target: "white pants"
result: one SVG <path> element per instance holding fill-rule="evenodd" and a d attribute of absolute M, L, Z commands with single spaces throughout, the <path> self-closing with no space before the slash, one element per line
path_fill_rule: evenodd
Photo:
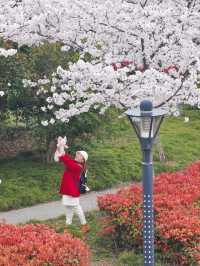
<path fill-rule="evenodd" d="M 78 205 L 72 206 L 65 206 L 66 210 L 66 224 L 72 224 L 72 220 L 73 218 L 74 212 L 76 213 L 80 220 L 80 222 L 82 225 L 87 223 L 85 217 L 84 213 L 81 206 L 80 205 L 79 203 Z"/>

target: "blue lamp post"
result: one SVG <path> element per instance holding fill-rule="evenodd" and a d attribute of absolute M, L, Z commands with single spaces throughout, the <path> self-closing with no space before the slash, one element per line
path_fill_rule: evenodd
<path fill-rule="evenodd" d="M 167 111 L 165 108 L 153 108 L 152 102 L 148 100 L 143 100 L 140 104 L 140 108 L 130 109 L 124 113 L 129 116 L 129 118 L 139 139 L 143 155 L 142 168 L 143 197 L 143 244 L 144 262 L 144 266 L 154 266 L 154 224 L 153 201 L 153 172 L 152 153 L 152 149 L 153 143 L 158 132 L 161 124 Z"/>

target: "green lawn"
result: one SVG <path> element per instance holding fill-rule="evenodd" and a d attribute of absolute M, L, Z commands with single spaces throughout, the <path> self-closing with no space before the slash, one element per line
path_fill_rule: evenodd
<path fill-rule="evenodd" d="M 61 165 L 45 165 L 39 162 L 35 162 L 27 159 L 12 159 L 14 160 L 4 161 L 0 161 L 0 178 L 2 179 L 2 183 L 0 186 L 0 209 L 3 210 L 14 208 L 19 208 L 23 206 L 29 206 L 41 202 L 57 199 L 58 195 L 57 191 L 59 186 L 59 174 L 61 173 L 62 169 Z"/>
<path fill-rule="evenodd" d="M 98 131 L 87 141 L 83 141 L 83 139 L 76 139 L 73 149 L 84 149 L 88 151 L 89 155 L 89 186 L 94 190 L 102 189 L 113 186 L 118 183 L 140 180 L 140 167 L 141 154 L 139 144 L 133 130 L 126 119 L 118 119 L 118 114 L 111 112 L 107 115 L 113 117 L 108 119 L 108 123 L 104 122 Z M 58 192 L 60 179 L 63 170 L 63 166 L 55 163 L 49 164 L 43 163 L 30 157 L 19 157 L 14 159 L 0 161 L 0 177 L 3 181 L 0 185 L 0 210 L 5 210 L 27 206 L 42 202 L 58 199 L 59 197 Z M 194 161 L 200 159 L 200 111 L 187 110 L 184 115 L 191 117 L 189 123 L 184 123 L 183 117 L 175 118 L 166 118 L 161 128 L 161 140 L 165 151 L 167 162 L 159 162 L 156 147 L 154 153 L 154 165 L 156 174 L 163 171 L 174 171 L 182 168 Z"/>

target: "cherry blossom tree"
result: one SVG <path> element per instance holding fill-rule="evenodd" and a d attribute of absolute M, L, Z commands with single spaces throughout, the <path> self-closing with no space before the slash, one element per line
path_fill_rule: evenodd
<path fill-rule="evenodd" d="M 0 0 L 0 34 L 3 38 L 12 40 L 22 45 L 26 44 L 31 45 L 40 44 L 46 41 L 63 43 L 62 53 L 71 49 L 78 50 L 80 54 L 79 60 L 75 63 L 69 65 L 68 69 L 63 69 L 59 66 L 56 72 L 52 74 L 51 80 L 39 81 L 33 84 L 40 87 L 39 94 L 45 91 L 44 86 L 50 87 L 47 99 L 47 105 L 42 107 L 44 111 L 51 110 L 54 116 L 43 122 L 44 126 L 57 119 L 67 123 L 71 117 L 88 111 L 92 108 L 99 109 L 102 114 L 109 106 L 114 106 L 123 110 L 138 105 L 141 99 L 146 98 L 151 99 L 156 107 L 164 105 L 168 106 L 172 114 L 178 115 L 177 105 L 182 104 L 187 104 L 200 107 L 200 91 L 197 86 L 198 72 L 200 68 L 200 1 L 196 0 L 101 0 L 62 0 L 58 1 L 52 0 L 10 0 L 6 1 Z M 26 85 L 32 83 L 25 81 Z"/>

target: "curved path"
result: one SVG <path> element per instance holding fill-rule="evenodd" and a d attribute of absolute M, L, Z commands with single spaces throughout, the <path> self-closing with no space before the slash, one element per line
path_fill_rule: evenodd
<path fill-rule="evenodd" d="M 56 218 L 64 214 L 65 212 L 64 206 L 62 205 L 60 201 L 55 201 L 51 202 L 37 205 L 34 206 L 21 209 L 8 211 L 6 212 L 0 212 L 0 222 L 3 222 L 13 224 L 27 223 L 31 220 L 38 220 L 42 221 L 50 219 Z M 84 195 L 81 195 L 81 197 L 80 201 L 84 211 L 86 212 L 96 210 L 98 210 L 97 202 L 97 198 L 99 195 L 103 195 L 109 193 L 114 193 L 121 187 L 129 185 L 127 184 L 123 184 L 123 185 L 113 188 L 101 191 L 95 192 L 90 192 Z"/>

